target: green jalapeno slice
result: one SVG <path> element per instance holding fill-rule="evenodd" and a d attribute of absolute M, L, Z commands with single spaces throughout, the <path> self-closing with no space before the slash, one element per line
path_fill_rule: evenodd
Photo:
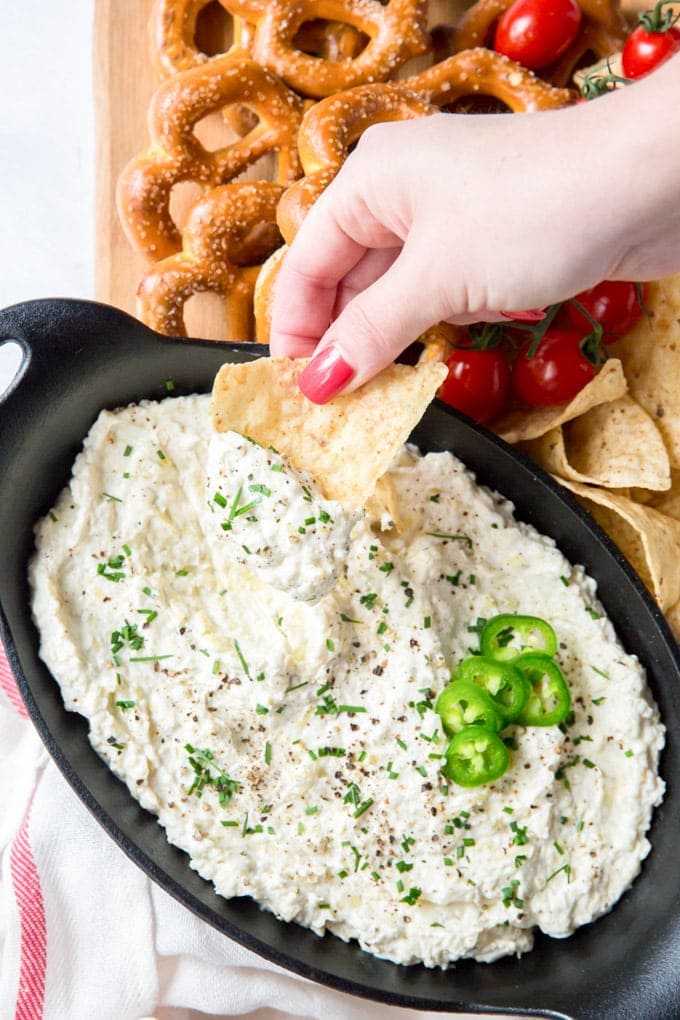
<path fill-rule="evenodd" d="M 518 658 L 514 664 L 516 669 L 520 670 L 528 680 L 531 688 L 527 702 L 515 722 L 525 726 L 550 726 L 558 724 L 564 720 L 570 711 L 571 697 L 564 677 L 558 665 L 549 656 L 535 652 L 528 652 Z"/>
<path fill-rule="evenodd" d="M 466 727 L 454 735 L 447 748 L 444 765 L 441 770 L 444 776 L 459 785 L 465 787 L 474 787 L 489 783 L 501 777 L 508 768 L 510 757 L 508 749 L 497 734 L 480 726 L 475 725 Z"/>
<path fill-rule="evenodd" d="M 473 724 L 496 733 L 501 727 L 502 720 L 491 698 L 479 687 L 473 683 L 462 681 L 455 681 L 442 690 L 435 705 L 435 711 L 440 715 L 445 733 L 452 735 Z"/>
<path fill-rule="evenodd" d="M 558 645 L 556 634 L 551 626 L 541 618 L 525 615 L 501 614 L 488 620 L 482 629 L 480 637 L 480 650 L 483 655 L 503 662 L 513 662 L 524 652 L 539 652 L 551 657 L 556 653 Z"/>
<path fill-rule="evenodd" d="M 509 663 L 481 655 L 468 657 L 460 664 L 456 673 L 456 682 L 464 681 L 473 683 L 485 691 L 492 701 L 504 724 L 508 724 L 517 718 L 527 702 L 530 691 L 530 684 L 526 677 Z"/>

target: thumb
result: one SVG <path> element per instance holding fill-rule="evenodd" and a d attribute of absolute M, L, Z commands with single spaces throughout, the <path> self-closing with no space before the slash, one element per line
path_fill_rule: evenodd
<path fill-rule="evenodd" d="M 299 377 L 300 390 L 314 403 L 324 403 L 343 392 L 349 392 L 359 387 L 389 364 L 427 328 L 444 317 L 435 300 L 428 300 L 428 289 L 422 278 L 423 265 L 410 258 L 406 246 L 391 267 L 377 280 L 348 303 L 320 340 L 314 356 Z"/>

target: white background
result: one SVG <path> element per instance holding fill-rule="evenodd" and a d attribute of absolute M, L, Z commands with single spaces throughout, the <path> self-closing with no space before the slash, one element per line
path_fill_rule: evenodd
<path fill-rule="evenodd" d="M 94 297 L 94 131 L 93 126 L 91 45 L 93 0 L 0 0 L 0 307 L 40 297 Z M 0 393 L 13 373 L 14 351 L 0 347 Z"/>

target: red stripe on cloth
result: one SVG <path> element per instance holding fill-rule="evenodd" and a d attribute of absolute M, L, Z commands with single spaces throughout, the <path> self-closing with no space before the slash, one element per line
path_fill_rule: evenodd
<path fill-rule="evenodd" d="M 41 885 L 28 834 L 31 806 L 29 806 L 21 828 L 12 842 L 10 853 L 10 867 L 21 927 L 21 942 L 19 984 L 14 1020 L 42 1020 L 44 1000 L 47 951 L 46 922 Z"/>
<path fill-rule="evenodd" d="M 0 644 L 0 688 L 3 692 L 14 709 L 24 718 L 28 718 L 28 714 L 18 689 L 15 678 L 11 670 L 2 644 Z"/>

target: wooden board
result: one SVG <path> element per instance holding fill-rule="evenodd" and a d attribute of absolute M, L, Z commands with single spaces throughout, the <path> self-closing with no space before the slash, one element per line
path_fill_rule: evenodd
<path fill-rule="evenodd" d="M 132 251 L 123 234 L 115 207 L 115 190 L 117 177 L 130 158 L 148 145 L 146 112 L 150 98 L 159 81 L 152 65 L 147 27 L 154 0 L 96 0 L 94 27 L 94 84 L 96 137 L 96 297 L 134 314 L 136 290 L 145 270 L 145 261 Z M 220 298 L 205 293 L 191 299 L 186 306 L 186 321 L 190 335 L 205 338 L 222 338 L 224 333 Z M 451 23 L 466 5 L 464 0 L 430 0 L 430 24 Z M 202 30 L 207 38 L 222 32 L 226 42 L 229 27 L 216 3 L 213 10 L 206 8 Z M 402 74 L 413 74 L 428 64 L 428 57 L 411 60 Z M 646 5 L 645 0 L 627 0 L 628 4 Z M 221 120 L 216 118 L 215 132 L 221 130 Z"/>

